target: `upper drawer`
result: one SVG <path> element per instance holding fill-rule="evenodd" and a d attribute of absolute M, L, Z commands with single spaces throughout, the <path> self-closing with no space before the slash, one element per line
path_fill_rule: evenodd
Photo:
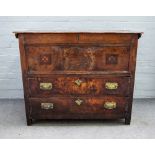
<path fill-rule="evenodd" d="M 76 45 L 60 46 L 56 45 L 51 46 L 49 45 L 41 46 L 37 46 L 31 45 L 33 46 L 26 46 L 26 55 L 28 71 L 29 74 L 54 74 L 55 71 L 109 71 L 128 71 L 129 63 L 130 50 L 129 46 L 105 46 L 107 47 L 99 46 L 93 46 L 89 45 L 89 46 Z"/>
<path fill-rule="evenodd" d="M 39 44 L 56 43 L 109 43 L 130 43 L 130 42 L 132 38 L 133 34 L 125 33 L 127 34 L 117 33 L 103 33 L 105 34 L 99 33 L 27 33 L 23 35 L 25 36 L 24 37 L 25 43 L 30 44 Z"/>
<path fill-rule="evenodd" d="M 48 78 L 44 77 L 40 78 L 30 78 L 28 79 L 29 87 L 29 93 L 30 97 L 51 97 L 57 95 L 59 96 L 64 95 L 96 95 L 100 96 L 105 95 L 113 95 L 124 96 L 128 96 L 130 91 L 130 78 L 126 77 L 100 77 L 95 77 L 91 78 L 89 77 L 69 76 L 65 77 L 61 76 L 62 77 L 54 76 L 56 77 Z"/>

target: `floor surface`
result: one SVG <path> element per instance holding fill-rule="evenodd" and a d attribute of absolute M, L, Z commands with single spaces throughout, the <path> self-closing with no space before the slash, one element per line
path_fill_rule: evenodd
<path fill-rule="evenodd" d="M 0 139 L 7 138 L 13 139 L 17 138 L 26 139 L 34 138 L 41 139 L 39 138 L 62 139 L 91 139 L 89 138 L 96 139 L 114 139 L 116 138 L 121 139 L 132 138 L 134 139 L 141 138 L 139 139 L 146 138 L 152 139 L 155 138 L 155 99 L 139 99 L 135 100 L 134 99 L 131 125 L 124 125 L 124 121 L 63 121 L 37 122 L 31 126 L 26 126 L 25 113 L 24 100 L 0 100 Z"/>

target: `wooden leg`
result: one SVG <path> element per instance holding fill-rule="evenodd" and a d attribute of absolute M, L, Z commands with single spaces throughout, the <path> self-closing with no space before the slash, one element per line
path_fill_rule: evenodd
<path fill-rule="evenodd" d="M 131 119 L 131 117 L 126 117 L 125 119 L 125 123 L 126 125 L 130 125 Z"/>
<path fill-rule="evenodd" d="M 32 119 L 27 119 L 27 126 L 31 126 L 33 122 Z"/>
<path fill-rule="evenodd" d="M 131 102 L 128 106 L 125 116 L 125 123 L 126 125 L 130 125 L 131 120 L 131 116 L 132 106 L 132 100 Z"/>

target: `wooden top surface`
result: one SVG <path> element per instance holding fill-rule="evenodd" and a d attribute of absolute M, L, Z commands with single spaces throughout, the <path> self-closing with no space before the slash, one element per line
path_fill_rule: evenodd
<path fill-rule="evenodd" d="M 36 30 L 23 30 L 19 31 L 14 31 L 13 33 L 17 34 L 22 33 L 135 33 L 140 34 L 138 33 L 142 34 L 144 33 L 140 31 L 136 31 L 124 30 L 118 30 L 114 31 L 116 30 L 112 30 L 108 31 L 110 30 L 106 31 L 96 30 L 97 31 L 91 30 L 93 31 L 89 30 L 91 31 L 65 31 L 67 30 L 63 31 L 55 30 L 51 31 L 53 30 L 49 31 L 51 30 L 46 31 Z"/>
<path fill-rule="evenodd" d="M 18 39 L 18 34 L 30 34 L 28 33 L 37 34 L 45 34 L 45 33 L 49 34 L 52 33 L 50 34 L 55 33 L 55 34 L 62 33 L 76 33 L 74 34 L 79 33 L 91 33 L 106 34 L 114 34 L 112 33 L 117 34 L 130 34 L 128 33 L 133 34 L 137 34 L 139 35 L 139 39 L 143 33 L 144 32 L 138 31 L 122 30 L 117 30 L 113 31 L 115 30 L 100 31 L 102 30 L 98 31 L 100 30 L 94 31 L 95 30 L 90 31 L 92 30 L 88 31 L 70 31 L 64 30 L 66 31 L 51 30 L 52 31 L 48 30 L 49 31 L 45 30 L 47 31 L 35 30 L 23 30 L 19 31 L 15 31 L 13 32 Z"/>

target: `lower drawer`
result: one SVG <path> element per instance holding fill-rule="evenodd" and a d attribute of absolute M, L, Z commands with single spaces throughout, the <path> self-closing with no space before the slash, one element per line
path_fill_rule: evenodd
<path fill-rule="evenodd" d="M 44 118 L 42 119 L 62 118 L 66 119 L 66 118 L 70 119 L 77 118 L 81 118 L 87 115 L 87 119 L 92 118 L 112 118 L 117 118 L 124 117 L 125 113 L 128 103 L 128 98 L 118 97 L 110 97 L 106 96 L 108 97 L 61 97 L 57 98 L 57 97 L 50 98 L 32 99 L 29 100 L 31 109 L 31 114 L 33 118 Z"/>

